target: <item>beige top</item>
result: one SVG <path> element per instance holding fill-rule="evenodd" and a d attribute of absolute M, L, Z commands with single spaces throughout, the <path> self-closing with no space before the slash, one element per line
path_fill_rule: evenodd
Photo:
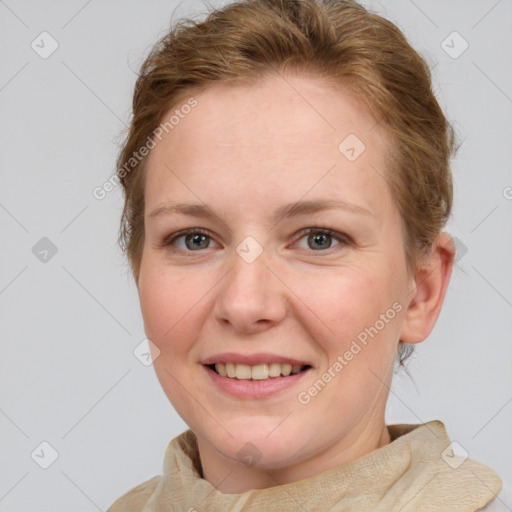
<path fill-rule="evenodd" d="M 420 425 L 389 425 L 390 443 L 350 463 L 324 472 L 311 478 L 275 487 L 248 491 L 238 494 L 223 494 L 201 477 L 200 462 L 195 435 L 189 430 L 172 440 L 165 453 L 163 476 L 157 476 L 134 488 L 115 502 L 106 512 L 169 512 L 173 511 L 192 512 L 240 512 L 334 511 L 411 512 L 473 512 L 483 507 L 497 495 L 503 485 L 497 473 L 482 463 L 453 454 L 444 425 L 439 421 L 433 421 Z"/>

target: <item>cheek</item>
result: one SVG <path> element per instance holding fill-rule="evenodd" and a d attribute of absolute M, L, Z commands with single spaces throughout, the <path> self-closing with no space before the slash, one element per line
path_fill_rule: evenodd
<path fill-rule="evenodd" d="M 372 271 L 367 268 L 363 271 L 355 268 L 345 268 L 337 273 L 331 271 L 323 275 L 310 275 L 305 277 L 304 274 L 295 277 L 297 294 L 312 313 L 311 317 L 319 326 L 324 339 L 328 339 L 333 346 L 343 349 L 345 344 L 379 320 L 381 314 L 386 314 L 398 297 L 398 291 L 394 289 L 385 273 L 376 270 Z"/>
<path fill-rule="evenodd" d="M 394 361 L 399 334 L 401 304 L 398 301 L 398 289 L 392 282 L 389 273 L 367 266 L 363 269 L 354 266 L 336 274 L 314 279 L 310 278 L 300 280 L 303 287 L 298 295 L 307 298 L 307 304 L 316 315 L 308 315 L 312 322 L 307 327 L 324 353 L 323 365 L 320 371 L 322 380 L 333 383 L 324 394 L 325 402 L 329 407 L 335 404 L 345 410 L 362 411 L 382 392 L 382 382 L 388 381 L 388 372 Z M 319 326 L 315 333 L 313 325 Z"/>
<path fill-rule="evenodd" d="M 328 383 L 324 397 L 324 402 L 329 409 L 333 405 L 346 411 L 351 411 L 355 414 L 363 413 L 383 391 L 383 382 L 387 382 L 389 371 L 394 362 L 400 329 L 400 314 L 402 310 L 397 291 L 392 285 L 388 276 L 379 272 L 361 272 L 345 269 L 343 273 L 321 282 L 317 280 L 316 287 L 308 286 L 310 293 L 308 297 L 312 308 L 323 321 L 315 323 L 323 326 L 323 335 L 318 334 L 315 341 L 321 346 L 326 358 L 320 372 L 322 380 Z"/>
<path fill-rule="evenodd" d="M 188 424 L 192 425 L 195 417 L 201 412 L 191 413 L 194 408 L 190 401 L 190 394 L 186 390 L 191 381 L 191 374 L 196 370 L 193 358 L 193 348 L 204 320 L 206 300 L 205 293 L 211 286 L 195 272 L 193 276 L 181 276 L 172 269 L 159 267 L 156 263 L 147 266 L 141 274 L 139 294 L 146 336 L 159 348 L 159 354 L 154 361 L 153 366 L 162 388 L 177 411 Z"/>
<path fill-rule="evenodd" d="M 202 274 L 196 273 L 195 277 L 189 274 L 180 276 L 179 271 L 161 268 L 156 264 L 149 263 L 141 274 L 139 289 L 139 294 L 146 335 L 162 352 L 175 354 L 186 350 L 192 343 L 202 323 L 198 317 L 201 313 L 201 307 L 204 306 L 205 293 L 210 287 Z"/>

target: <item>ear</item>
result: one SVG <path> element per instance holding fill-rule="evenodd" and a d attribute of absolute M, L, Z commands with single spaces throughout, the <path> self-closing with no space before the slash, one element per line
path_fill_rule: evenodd
<path fill-rule="evenodd" d="M 400 340 L 406 343 L 418 343 L 426 339 L 432 330 L 440 313 L 451 274 L 455 255 L 455 244 L 448 233 L 441 232 L 433 246 L 431 255 L 427 263 L 417 271 L 412 282 L 410 295 L 411 299 L 404 318 L 400 335 Z"/>

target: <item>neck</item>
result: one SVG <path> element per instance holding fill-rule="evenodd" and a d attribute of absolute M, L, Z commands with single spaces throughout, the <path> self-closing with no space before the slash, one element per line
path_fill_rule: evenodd
<path fill-rule="evenodd" d="M 275 469 L 249 468 L 236 461 L 222 456 L 203 439 L 198 438 L 198 443 L 204 478 L 221 492 L 228 494 L 236 494 L 255 489 L 262 489 L 294 482 L 313 477 L 323 472 L 349 463 L 369 453 L 390 443 L 390 435 L 383 419 L 379 426 L 366 427 L 362 431 L 358 428 L 354 429 L 341 439 L 329 446 L 325 450 L 306 460 L 302 460 L 294 465 Z M 221 475 L 228 475 L 225 477 L 218 477 Z"/>

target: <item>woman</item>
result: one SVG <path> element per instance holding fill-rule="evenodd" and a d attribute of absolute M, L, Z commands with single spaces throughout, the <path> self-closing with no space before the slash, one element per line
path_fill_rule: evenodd
<path fill-rule="evenodd" d="M 144 64 L 134 93 L 132 125 L 117 163 L 125 197 L 121 236 L 137 284 L 146 334 L 151 343 L 155 369 L 166 395 L 190 429 L 170 443 L 165 455 L 163 475 L 147 481 L 117 500 L 109 511 L 206 510 L 270 510 L 474 511 L 499 506 L 500 477 L 484 464 L 456 455 L 441 421 L 417 425 L 385 425 L 385 408 L 395 360 L 404 361 L 413 346 L 428 337 L 440 313 L 456 251 L 449 235 L 442 231 L 453 205 L 449 160 L 454 151 L 453 133 L 432 92 L 428 67 L 393 24 L 351 1 L 277 0 L 246 0 L 212 12 L 204 22 L 182 21 L 156 45 Z"/>

